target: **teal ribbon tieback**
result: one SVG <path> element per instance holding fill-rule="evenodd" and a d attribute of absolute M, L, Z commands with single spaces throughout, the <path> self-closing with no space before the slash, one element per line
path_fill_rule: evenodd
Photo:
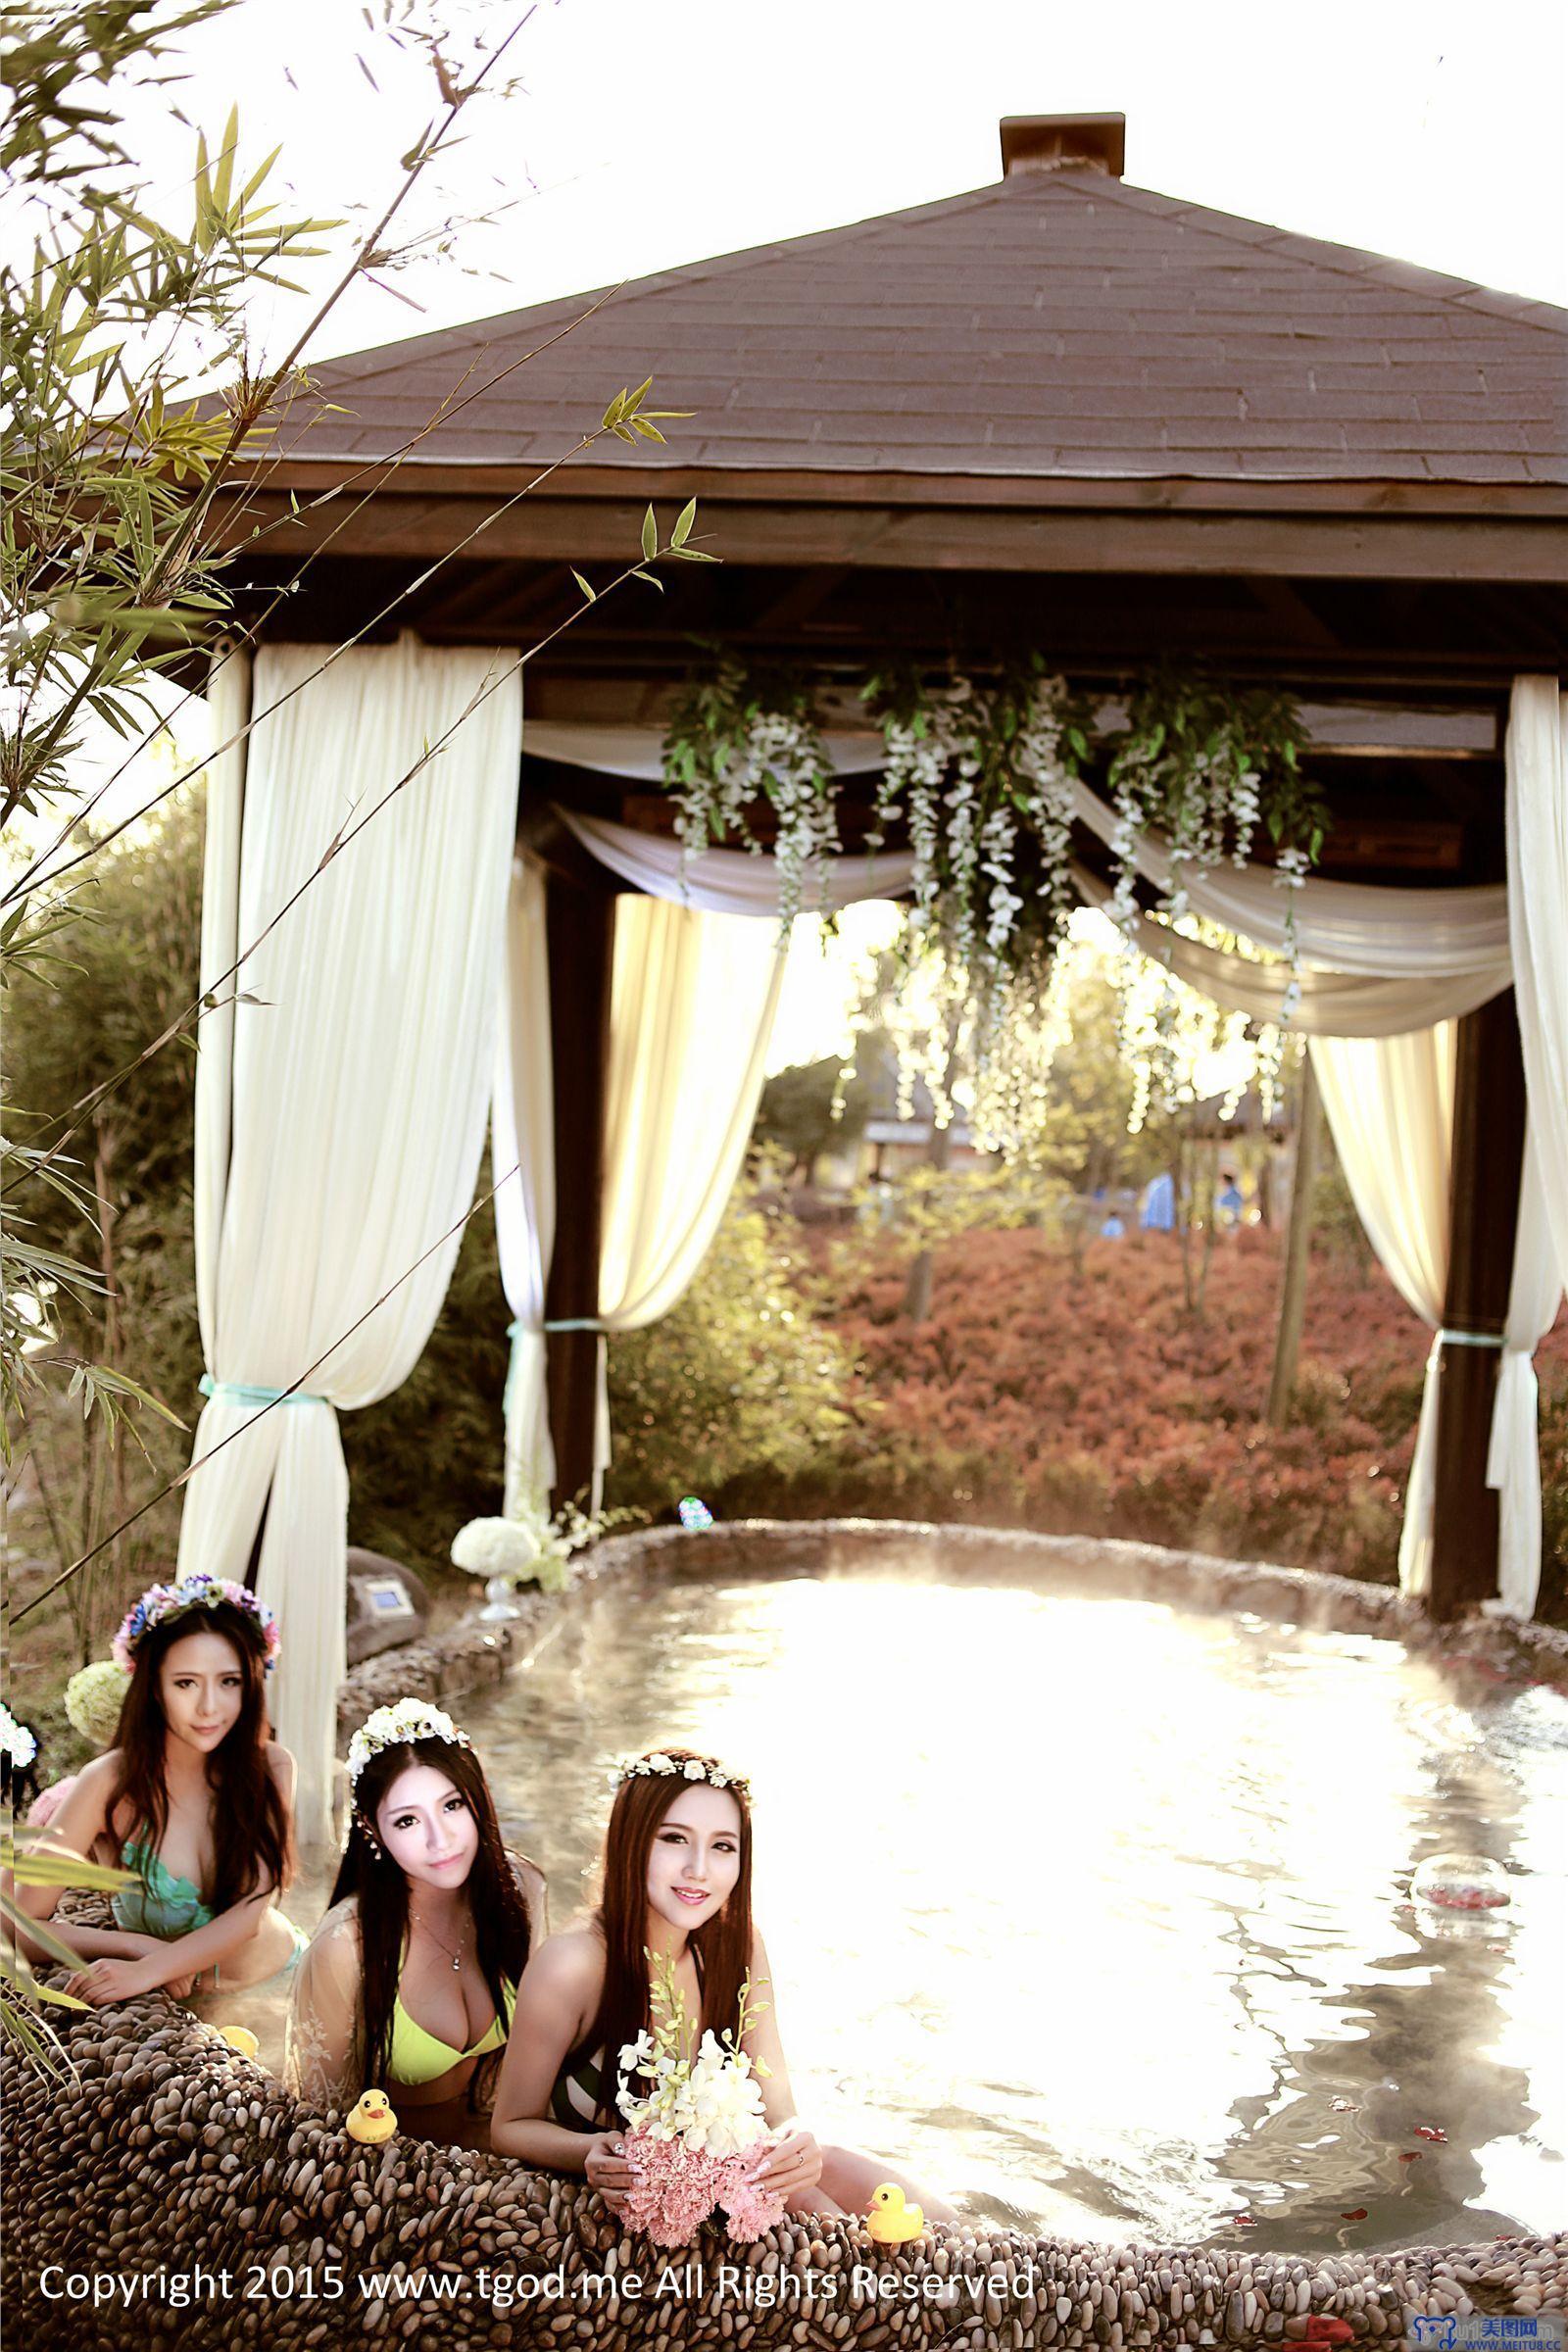
<path fill-rule="evenodd" d="M 263 1407 L 274 1404 L 329 1403 L 323 1396 L 296 1389 L 282 1390 L 267 1386 L 219 1381 L 204 1373 L 199 1383 L 200 1393 L 212 1399 L 242 1406 Z"/>
<path fill-rule="evenodd" d="M 525 1338 L 567 1332 L 588 1332 L 604 1334 L 607 1328 L 597 1317 L 544 1321 L 534 1326 L 515 1319 L 508 1323 L 507 1332 L 511 1349 L 503 1401 L 503 1413 L 508 1422 L 512 1419 L 516 1388 L 520 1373 L 521 1344 Z"/>

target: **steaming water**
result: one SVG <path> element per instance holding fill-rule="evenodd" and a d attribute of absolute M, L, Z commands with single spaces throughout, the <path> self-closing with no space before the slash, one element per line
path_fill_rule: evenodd
<path fill-rule="evenodd" d="M 630 1581 L 579 1595 L 526 1671 L 458 1710 L 489 1766 L 508 1833 L 547 1869 L 557 1925 L 589 1894 L 613 1758 L 650 1743 L 686 1741 L 722 1754 L 752 1775 L 757 1814 L 756 1892 L 798 2105 L 822 2137 L 870 2148 L 976 2211 L 1097 2239 L 1228 2240 L 1301 2250 L 1558 2229 L 1568 2214 L 1568 2050 L 1563 1932 L 1568 1910 L 1568 1700 L 1410 1657 L 1395 1642 L 1002 1583 L 950 1586 L 915 1564 L 808 1577 Z M 1415 1865 L 1446 1848 L 1493 1854 L 1513 1881 L 1511 1910 L 1454 1923 L 1417 1919 L 1405 1898 Z"/>

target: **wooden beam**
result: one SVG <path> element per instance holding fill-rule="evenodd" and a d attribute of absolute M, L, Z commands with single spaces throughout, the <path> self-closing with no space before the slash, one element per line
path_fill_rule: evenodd
<path fill-rule="evenodd" d="M 612 889 L 551 870 L 546 881 L 546 931 L 551 1007 L 556 1170 L 557 1229 L 546 1292 L 546 1323 L 590 1320 L 598 1316 L 603 1197 L 603 1155 L 615 901 Z M 598 1337 L 592 1330 L 551 1331 L 547 1339 L 548 1413 L 558 1465 L 552 1506 L 586 1497 L 592 1486 L 597 1392 Z"/>
<path fill-rule="evenodd" d="M 533 488 L 534 507 L 590 501 L 632 502 L 698 496 L 737 504 L 984 509 L 1059 509 L 1510 516 L 1568 515 L 1568 486 L 1544 481 L 1516 483 L 1340 477 L 1270 478 L 1260 475 L 1085 475 L 1033 471 L 1011 474 L 965 469 L 891 474 L 887 467 L 756 467 L 684 462 L 673 447 L 662 464 L 578 462 L 543 480 L 536 461 L 515 466 L 479 461 L 385 463 L 293 456 L 271 461 L 246 484 L 234 477 L 235 496 L 297 492 L 301 498 L 338 489 L 357 498 L 440 495 L 473 500 L 506 497 Z"/>
<path fill-rule="evenodd" d="M 1297 706 L 1308 748 L 1340 758 L 1417 758 L 1439 760 L 1495 760 L 1500 755 L 1500 726 L 1496 709 L 1488 706 L 1424 708 L 1303 699 Z M 1103 734 L 1126 725 L 1129 706 L 1122 698 L 1109 697 L 1096 707 L 1096 727 Z"/>
<path fill-rule="evenodd" d="M 751 614 L 746 624 L 746 632 L 754 638 L 786 633 L 805 625 L 850 574 L 842 567 L 828 569 L 810 568 L 797 573 L 762 607 Z"/>
<path fill-rule="evenodd" d="M 1489 1340 L 1500 1335 L 1506 1318 L 1513 1262 L 1526 1119 L 1525 1082 L 1514 994 L 1510 989 L 1459 1021 L 1451 1169 L 1449 1261 L 1444 1312 L 1445 1329 Z M 1485 1481 L 1500 1349 L 1494 1345 L 1445 1344 L 1440 1356 L 1434 1541 L 1429 1610 L 1440 1622 L 1497 1592 L 1498 1500 Z"/>
<path fill-rule="evenodd" d="M 1289 579 L 1261 576 L 1249 584 L 1256 607 L 1270 623 L 1277 624 L 1286 642 L 1307 644 L 1332 652 L 1341 651 L 1341 639 Z"/>
<path fill-rule="evenodd" d="M 705 543 L 731 564 L 950 571 L 1183 574 L 1568 583 L 1568 541 L 1560 507 L 1520 513 L 1376 511 L 1236 512 L 1062 505 L 1051 485 L 1037 485 L 1035 507 L 913 506 L 741 501 L 724 489 L 707 497 L 699 513 Z M 502 511 L 495 499 L 385 490 L 345 517 L 336 499 L 291 515 L 275 489 L 237 502 L 221 525 L 223 543 L 241 549 L 257 525 L 267 525 L 269 559 L 293 559 L 329 542 L 335 555 L 434 557 L 466 540 L 477 557 L 558 563 L 635 560 L 643 509 L 636 500 L 603 497 L 529 499 Z M 665 495 L 684 496 L 692 481 L 682 474 Z"/>
<path fill-rule="evenodd" d="M 1500 721 L 1497 704 L 1372 704 L 1361 698 L 1334 701 L 1311 697 L 1299 700 L 1298 709 L 1307 748 L 1336 758 L 1494 761 L 1500 758 Z M 543 675 L 529 688 L 529 716 L 535 723 L 589 719 L 597 725 L 635 724 L 662 731 L 667 725 L 679 692 L 678 684 L 558 672 Z M 874 744 L 879 731 L 868 722 L 858 686 L 827 683 L 816 694 L 815 701 L 824 729 L 861 732 Z M 1095 707 L 1095 727 L 1102 735 L 1126 725 L 1129 707 L 1124 696 L 1103 696 Z"/>

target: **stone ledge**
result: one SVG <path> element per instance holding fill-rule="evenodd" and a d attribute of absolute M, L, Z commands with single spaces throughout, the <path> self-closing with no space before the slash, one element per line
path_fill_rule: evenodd
<path fill-rule="evenodd" d="M 103 2352 L 174 2342 L 194 2352 L 419 2342 L 469 2352 L 536 2343 L 673 2351 L 675 2345 L 957 2348 L 1220 2345 L 1305 2343 L 1314 2318 L 1341 2320 L 1353 2342 L 1397 2343 L 1410 2316 L 1568 2310 L 1568 2236 L 1313 2259 L 1218 2248 L 1167 2249 L 1054 2241 L 987 2226 L 929 2234 L 912 2248 L 879 2253 L 852 2224 L 789 2222 L 749 2249 L 708 2231 L 692 2252 L 709 2270 L 732 2259 L 759 2280 L 796 2279 L 775 2304 L 589 2297 L 581 2282 L 637 2264 L 653 2278 L 665 2259 L 628 2240 L 578 2182 L 410 2139 L 364 2150 L 162 1994 L 67 2026 L 77 2083 L 57 2092 L 6 2046 L 0 2061 L 8 2164 L 4 2252 L 17 2339 L 43 2352 Z M 825 1520 L 641 1531 L 605 1542 L 576 1566 L 574 1588 L 611 1576 L 717 1567 L 725 1574 L 826 1571 L 893 1553 L 939 1561 L 950 1578 L 1055 1573 L 1068 1588 L 1265 1615 L 1318 1629 L 1374 1634 L 1465 1655 L 1506 1675 L 1568 1684 L 1568 1635 L 1478 1617 L 1436 1629 L 1395 1592 L 1343 1578 L 1128 1544 L 927 1523 Z M 344 1735 L 373 1706 L 406 1694 L 448 1700 L 502 1678 L 531 1652 L 558 1600 L 530 1592 L 516 1622 L 491 1627 L 471 1619 L 357 1668 L 342 1688 L 338 1720 Z M 40 2272 L 50 2263 L 154 2281 L 158 2271 L 230 2273 L 232 2295 L 173 2311 L 160 2298 L 94 2308 L 44 2297 Z M 475 2277 L 484 2264 L 529 2281 L 560 2273 L 565 2296 L 453 2305 L 362 2296 L 369 2273 Z M 342 2262 L 343 2299 L 243 2298 L 254 2268 L 321 2266 Z M 898 2294 L 880 2303 L 851 2298 L 857 2265 L 897 2280 Z M 956 2305 L 924 2302 L 923 2282 L 962 2280 Z M 808 2269 L 837 2284 L 805 2297 Z"/>
<path fill-rule="evenodd" d="M 581 2183 L 488 2157 L 401 2138 L 380 2149 L 362 2148 L 160 1993 L 67 2024 L 76 2084 L 57 2090 L 6 2046 L 0 2061 L 9 2169 L 4 2230 L 9 2325 L 34 2352 L 106 2352 L 175 2343 L 185 2352 L 266 2344 L 273 2352 L 403 2342 L 472 2352 L 538 2344 L 671 2352 L 674 2346 L 950 2348 L 1267 2345 L 1328 2340 L 1313 2320 L 1340 2320 L 1339 2342 L 1397 2344 L 1412 2315 L 1524 2314 L 1568 2308 L 1568 2236 L 1312 2259 L 1219 2248 L 1175 2249 L 1055 2241 L 989 2226 L 929 2232 L 909 2248 L 876 2249 L 856 2224 L 792 2220 L 744 2249 L 708 2230 L 688 2254 L 663 2255 L 624 2235 Z M 707 2286 L 695 2298 L 637 2299 L 584 2282 L 691 2260 L 707 2264 Z M 245 2297 L 255 2270 L 314 2268 L 341 2264 L 343 2297 Z M 133 2299 L 97 2307 L 49 2299 L 40 2280 L 49 2265 L 128 2281 Z M 370 2273 L 461 2278 L 475 2300 L 365 2298 Z M 228 2294 L 173 2310 L 156 2290 L 140 2301 L 134 2281 L 195 2271 L 230 2278 Z M 480 2267 L 530 2282 L 558 2274 L 564 2293 L 517 2299 L 506 2313 L 476 2298 Z M 760 2293 L 788 2278 L 771 2307 L 716 2293 L 718 2263 L 735 2262 Z M 895 2282 L 880 2303 L 853 2293 L 858 2265 Z M 922 2300 L 927 2279 L 959 2291 L 946 2306 Z"/>
<path fill-rule="evenodd" d="M 568 1592 L 612 1576 L 718 1568 L 728 1575 L 830 1570 L 896 1554 L 938 1562 L 951 1578 L 1050 1573 L 1071 1589 L 1216 1611 L 1244 1610 L 1314 1630 L 1365 1634 L 1401 1641 L 1413 1650 L 1458 1657 L 1499 1677 L 1568 1689 L 1568 1630 L 1473 1613 L 1443 1627 L 1395 1590 L 1325 1572 L 1231 1559 L 1121 1540 L 1068 1537 L 943 1523 L 826 1518 L 814 1521 L 753 1520 L 722 1523 L 696 1533 L 676 1527 L 640 1530 L 608 1539 L 577 1560 Z M 339 1695 L 338 1722 L 342 1740 L 374 1707 L 407 1694 L 436 1700 L 455 1698 L 501 1679 L 532 1651 L 562 1596 L 531 1592 L 519 1598 L 522 1618 L 508 1625 L 481 1625 L 474 1616 L 401 1649 L 381 1653 L 349 1675 Z"/>

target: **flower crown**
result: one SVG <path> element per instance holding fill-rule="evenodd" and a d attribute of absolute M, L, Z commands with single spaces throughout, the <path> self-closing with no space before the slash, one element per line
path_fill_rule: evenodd
<path fill-rule="evenodd" d="M 746 1776 L 727 1770 L 716 1759 L 694 1757 L 680 1759 L 662 1752 L 653 1752 L 623 1761 L 611 1774 L 611 1786 L 617 1789 L 630 1780 L 646 1777 L 669 1777 L 709 1785 L 720 1789 L 734 1788 L 749 1802 L 752 1788 Z"/>
<path fill-rule="evenodd" d="M 351 1788 L 357 1788 L 358 1780 L 372 1757 L 383 1750 L 422 1740 L 433 1740 L 471 1749 L 472 1742 L 444 1710 L 413 1697 L 405 1697 L 393 1704 L 376 1708 L 353 1736 L 348 1748 L 347 1763 Z"/>
<path fill-rule="evenodd" d="M 281 1647 L 275 1614 L 252 1592 L 237 1583 L 200 1572 L 169 1585 L 155 1585 L 140 1596 L 123 1619 L 112 1644 L 114 1660 L 128 1672 L 132 1671 L 135 1652 L 145 1636 L 156 1626 L 197 1609 L 213 1609 L 226 1602 L 254 1622 L 262 1642 L 266 1672 L 270 1673 Z"/>

